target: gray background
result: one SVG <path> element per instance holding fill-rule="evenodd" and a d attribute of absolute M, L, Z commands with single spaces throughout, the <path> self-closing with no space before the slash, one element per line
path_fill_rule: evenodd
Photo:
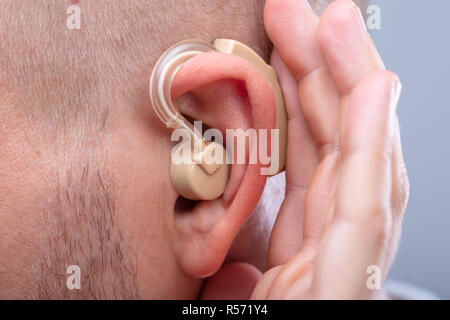
<path fill-rule="evenodd" d="M 450 299 L 450 185 L 450 104 L 449 100 L 450 86 L 449 76 L 450 72 L 450 28 L 448 15 L 450 11 L 450 0 L 372 0 L 371 4 L 378 5 L 381 9 L 381 30 L 372 30 L 371 33 L 379 49 L 387 67 L 399 75 L 403 84 L 403 95 L 398 109 L 402 132 L 404 152 L 411 183 L 411 196 L 405 218 L 402 238 L 398 256 L 394 263 L 389 278 L 408 282 L 431 290 L 441 298 Z"/>

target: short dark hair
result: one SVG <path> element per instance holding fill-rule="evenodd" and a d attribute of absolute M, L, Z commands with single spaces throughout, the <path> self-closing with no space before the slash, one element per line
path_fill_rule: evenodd
<path fill-rule="evenodd" d="M 135 253 L 129 247 L 117 220 L 115 205 L 114 178 L 110 169 L 105 164 L 97 163 L 88 152 L 102 147 L 102 133 L 112 107 L 132 106 L 138 103 L 149 103 L 147 89 L 149 75 L 158 56 L 173 43 L 189 38 L 200 38 L 209 42 L 218 37 L 230 37 L 247 43 L 268 60 L 271 47 L 263 27 L 263 12 L 264 0 L 245 1 L 237 0 L 170 0 L 81 2 L 82 25 L 80 30 L 69 30 L 66 25 L 68 1 L 2 0 L 0 4 L 0 80 L 5 81 L 14 96 L 15 108 L 28 117 L 27 126 L 43 133 L 44 144 L 55 145 L 52 151 L 64 153 L 71 147 L 83 161 L 76 164 L 65 160 L 60 163 L 54 178 L 49 176 L 49 183 L 54 186 L 54 193 L 42 215 L 42 223 L 45 227 L 40 238 L 47 244 L 41 248 L 40 258 L 33 267 L 34 288 L 28 297 L 44 299 L 67 298 L 80 299 L 139 298 L 136 280 L 136 264 Z M 78 265 L 82 272 L 81 290 L 68 290 L 66 286 L 66 268 L 70 265 Z"/>
<path fill-rule="evenodd" d="M 117 220 L 112 180 L 104 176 L 99 169 L 93 167 L 92 163 L 86 162 L 81 171 L 77 170 L 67 169 L 62 174 L 57 174 L 57 182 L 55 190 L 55 196 L 42 216 L 42 223 L 45 227 L 41 235 L 44 245 L 39 259 L 34 266 L 34 277 L 36 282 L 29 298 L 38 299 L 53 299 L 57 298 L 82 299 L 135 299 L 139 297 L 136 275 L 135 252 L 128 246 L 122 230 Z M 78 266 L 81 272 L 80 283 L 80 290 L 68 290 L 66 283 L 67 276 L 66 271 L 70 265 Z"/>
<path fill-rule="evenodd" d="M 246 42 L 268 59 L 270 51 L 270 44 L 263 28 L 263 12 L 264 0 L 243 1 L 239 0 L 192 0 L 107 1 L 103 2 L 93 1 L 81 2 L 81 30 L 69 30 L 66 26 L 68 1 L 50 0 L 43 1 L 25 0 L 0 1 L 0 79 L 5 79 L 17 94 L 17 104 L 25 109 L 31 124 L 51 130 L 61 129 L 57 136 L 68 136 L 66 131 L 63 135 L 61 130 L 96 131 L 103 127 L 111 107 L 119 101 L 135 101 L 137 95 L 147 94 L 147 88 L 142 88 L 142 82 L 146 85 L 153 65 L 161 53 L 172 44 L 185 39 L 196 38 L 211 41 L 217 37 L 232 37 Z M 136 92 L 137 87 L 143 90 Z"/>

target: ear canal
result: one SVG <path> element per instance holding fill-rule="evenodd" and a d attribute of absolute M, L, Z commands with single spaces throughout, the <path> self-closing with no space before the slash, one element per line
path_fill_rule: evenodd
<path fill-rule="evenodd" d="M 193 139 L 193 143 L 189 142 L 182 143 L 173 151 L 170 172 L 172 181 L 177 191 L 181 196 L 193 200 L 212 200 L 221 196 L 225 190 L 230 174 L 230 165 L 226 164 L 227 152 L 223 146 L 215 142 L 204 142 L 200 132 L 193 127 L 180 113 L 171 99 L 171 84 L 177 72 L 184 63 L 191 58 L 204 52 L 217 51 L 236 55 L 246 60 L 252 64 L 262 73 L 273 88 L 276 104 L 276 127 L 279 131 L 279 164 L 277 172 L 271 172 L 271 176 L 283 170 L 285 165 L 287 134 L 287 118 L 282 93 L 275 72 L 272 67 L 268 65 L 251 49 L 238 41 L 225 39 L 217 39 L 212 46 L 199 40 L 188 40 L 175 45 L 165 52 L 157 62 L 151 76 L 150 83 L 150 98 L 156 114 L 167 127 L 186 130 Z M 216 162 L 206 161 L 206 156 L 212 152 L 223 155 L 223 161 Z"/>

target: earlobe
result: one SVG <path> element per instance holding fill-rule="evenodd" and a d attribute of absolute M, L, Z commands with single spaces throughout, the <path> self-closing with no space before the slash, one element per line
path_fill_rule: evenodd
<path fill-rule="evenodd" d="M 225 135 L 226 129 L 272 129 L 276 126 L 276 105 L 272 87 L 265 77 L 253 65 L 234 55 L 212 52 L 193 57 L 179 69 L 172 83 L 172 98 L 185 100 L 179 106 L 182 113 L 191 118 L 203 121 L 208 127 L 217 128 Z M 266 178 L 260 171 L 262 165 L 258 162 L 253 164 L 233 164 L 230 180 L 222 197 L 212 201 L 199 201 L 196 205 L 185 210 L 174 211 L 173 232 L 173 246 L 180 267 L 184 273 L 194 277 L 205 277 L 215 272 L 221 265 L 235 235 L 254 209 L 264 188 Z M 245 150 L 248 159 L 249 148 L 257 148 L 255 144 Z"/>

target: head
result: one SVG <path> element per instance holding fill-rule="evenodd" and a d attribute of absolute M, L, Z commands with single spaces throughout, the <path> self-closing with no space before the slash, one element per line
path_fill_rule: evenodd
<path fill-rule="evenodd" d="M 148 78 L 158 57 L 171 45 L 185 39 L 202 39 L 209 42 L 217 38 L 232 38 L 247 44 L 268 61 L 272 47 L 264 31 L 263 18 L 264 1 L 171 1 L 77 1 L 81 9 L 81 30 L 71 30 L 66 27 L 68 1 L 5 0 L 0 3 L 0 176 L 0 298 L 194 298 L 198 296 L 204 277 L 214 273 L 224 261 L 247 261 L 263 270 L 265 251 L 272 224 L 283 196 L 283 176 L 267 180 L 247 166 L 234 165 L 224 196 L 217 200 L 193 202 L 180 198 L 171 184 L 169 172 L 171 150 L 176 143 L 170 141 L 170 133 L 154 114 L 148 96 Z M 254 80 L 239 73 L 240 65 L 221 77 L 213 64 L 219 61 L 202 61 L 198 66 L 204 78 L 201 82 L 196 75 L 181 75 L 175 90 L 182 113 L 209 126 L 221 129 L 258 127 L 269 128 L 274 120 L 248 97 L 256 94 L 242 84 Z M 67 290 L 66 271 L 69 265 L 78 265 L 81 271 L 81 290 Z M 326 1 L 310 1 L 319 12 L 325 7 Z"/>

